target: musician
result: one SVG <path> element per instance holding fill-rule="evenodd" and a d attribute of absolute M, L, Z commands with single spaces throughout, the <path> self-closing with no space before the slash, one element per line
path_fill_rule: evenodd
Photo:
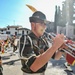
<path fill-rule="evenodd" d="M 70 55 L 67 53 L 65 55 L 66 59 L 66 63 L 64 64 L 68 71 L 73 72 L 72 68 L 70 67 L 74 65 L 74 63 L 73 63 L 75 60 L 75 58 L 74 58 Z M 73 47 L 75 48 L 73 45 L 74 43 L 75 45 L 75 42 L 70 39 L 72 38 L 68 37 L 65 39 L 67 39 L 66 44 L 68 44 Z"/>
<path fill-rule="evenodd" d="M 29 19 L 29 20 L 31 24 L 31 33 L 25 36 L 23 35 L 20 39 L 20 55 L 22 54 L 23 57 L 24 55 L 24 59 L 21 59 L 22 67 L 23 75 L 45 75 L 45 71 L 47 66 L 48 61 L 52 58 L 57 60 L 60 59 L 60 58 L 62 54 L 62 52 L 57 50 L 59 49 L 58 48 L 62 47 L 60 46 L 64 44 L 64 36 L 65 35 L 61 34 L 58 35 L 54 38 L 52 47 L 49 47 L 48 42 L 47 44 L 47 40 L 44 36 L 43 38 L 43 35 L 46 29 L 47 25 L 47 23 L 49 23 L 46 19 L 46 18 L 45 14 L 39 11 L 34 12 L 33 14 Z M 24 41 L 25 39 L 26 36 L 26 41 Z"/>

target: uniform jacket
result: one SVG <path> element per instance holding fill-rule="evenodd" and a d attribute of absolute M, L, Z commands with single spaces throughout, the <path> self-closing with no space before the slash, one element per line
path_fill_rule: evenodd
<path fill-rule="evenodd" d="M 41 54 L 44 52 L 49 48 L 48 42 L 47 42 L 48 40 L 47 40 L 47 37 L 45 37 L 44 35 L 38 38 L 34 33 L 31 32 L 30 34 L 21 36 L 24 38 L 20 38 L 20 55 L 22 54 L 23 57 L 25 57 L 26 59 L 21 59 L 21 63 L 22 63 L 22 71 L 27 72 L 27 73 L 35 73 L 32 71 L 30 70 L 30 68 L 29 68 L 35 60 L 36 58 L 35 58 L 37 55 Z M 44 72 L 46 70 L 46 67 L 47 67 L 47 63 L 41 68 L 36 73 L 41 73 L 41 72 Z M 28 36 L 29 36 L 30 40 L 28 39 Z M 25 39 L 25 36 L 26 36 L 26 39 Z M 21 53 L 21 50 L 23 50 Z M 26 40 L 25 42 L 24 40 Z M 25 46 L 23 47 L 23 45 Z M 31 41 L 30 41 L 31 40 Z M 25 44 L 25 45 L 24 45 Z M 24 50 L 23 49 L 24 49 Z M 41 61 L 42 62 L 42 61 Z"/>

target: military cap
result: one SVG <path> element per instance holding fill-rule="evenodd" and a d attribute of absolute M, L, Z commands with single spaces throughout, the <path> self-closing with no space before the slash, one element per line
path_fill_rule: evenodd
<path fill-rule="evenodd" d="M 37 11 L 33 13 L 33 14 L 29 19 L 30 22 L 41 23 L 49 24 L 51 22 L 47 20 L 45 14 L 40 11 Z"/>

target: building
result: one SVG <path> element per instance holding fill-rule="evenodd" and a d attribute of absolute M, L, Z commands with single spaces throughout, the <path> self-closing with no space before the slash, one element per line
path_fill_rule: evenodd
<path fill-rule="evenodd" d="M 66 0 L 66 19 L 68 24 L 70 25 L 74 25 L 75 27 L 75 0 Z"/>
<path fill-rule="evenodd" d="M 75 38 L 75 0 L 67 0 L 63 2 L 62 5 L 62 13 L 63 21 L 65 25 L 66 29 L 66 36 L 70 37 Z"/>
<path fill-rule="evenodd" d="M 7 28 L 0 28 L 0 34 L 6 34 Z"/>
<path fill-rule="evenodd" d="M 25 35 L 30 33 L 30 29 L 24 28 L 18 28 L 17 31 L 18 31 L 18 35 L 20 35 L 24 34 Z"/>
<path fill-rule="evenodd" d="M 30 29 L 24 28 L 23 27 L 18 25 L 16 26 L 13 25 L 11 26 L 8 25 L 6 28 L 0 28 L 0 34 L 6 34 L 10 36 L 17 35 L 15 36 L 19 36 L 23 34 L 25 35 L 30 33 Z"/>
<path fill-rule="evenodd" d="M 10 26 L 8 24 L 6 32 L 6 34 L 13 36 L 11 35 L 18 35 L 18 28 L 22 28 L 22 26 L 17 26 L 19 25 L 15 26 L 14 25 Z"/>

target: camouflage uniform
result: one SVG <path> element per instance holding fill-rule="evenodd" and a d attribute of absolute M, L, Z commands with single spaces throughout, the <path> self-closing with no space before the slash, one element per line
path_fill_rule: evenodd
<path fill-rule="evenodd" d="M 26 42 L 25 42 L 25 46 L 23 51 L 22 54 L 26 59 L 21 59 L 21 63 L 22 63 L 22 68 L 21 68 L 23 72 L 25 72 L 25 73 L 31 73 L 29 75 L 33 73 L 33 75 L 37 73 L 37 75 L 39 74 L 39 75 L 42 75 L 42 74 L 39 74 L 39 73 L 44 73 L 46 69 L 47 66 L 47 63 L 41 68 L 37 72 L 34 72 L 30 70 L 30 67 L 35 60 L 36 58 L 34 57 L 38 55 L 41 54 L 44 52 L 49 48 L 49 46 L 47 40 L 45 36 L 41 36 L 41 37 L 37 38 L 37 36 L 34 33 L 30 33 L 29 35 L 26 35 Z M 21 50 L 22 50 L 24 43 L 25 38 L 24 38 L 25 36 L 24 35 L 20 38 L 20 54 L 21 54 Z M 31 41 L 32 41 L 32 46 L 31 43 L 27 37 L 28 36 L 31 38 Z M 25 74 L 28 75 L 28 74 Z M 54 56 L 53 57 L 54 57 Z M 44 74 L 43 75 L 44 75 Z"/>

